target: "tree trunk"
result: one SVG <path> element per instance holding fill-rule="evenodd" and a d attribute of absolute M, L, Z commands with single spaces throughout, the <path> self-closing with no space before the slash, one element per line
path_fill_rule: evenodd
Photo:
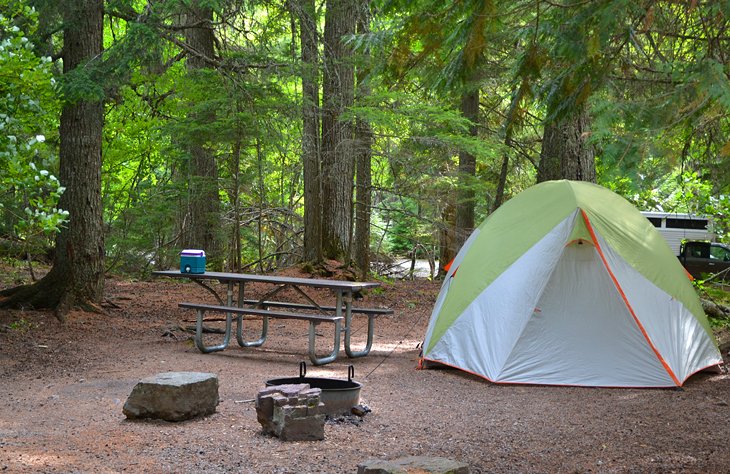
<path fill-rule="evenodd" d="M 455 254 L 463 244 L 474 229 L 474 223 L 475 194 L 472 182 L 475 176 L 476 168 L 476 159 L 472 154 L 462 151 L 459 155 L 459 187 L 457 191 L 455 245 Z M 477 126 L 479 107 L 479 91 L 475 90 L 462 95 L 461 108 L 462 115 L 472 122 L 468 133 L 474 137 L 478 134 Z"/>
<path fill-rule="evenodd" d="M 205 250 L 211 267 L 218 270 L 222 268 L 224 253 L 219 230 L 221 222 L 217 164 L 215 158 L 205 144 L 192 137 L 186 149 L 190 157 L 188 175 L 188 192 L 181 244 L 182 248 L 197 248 Z M 194 2 L 187 15 L 186 24 L 195 24 L 196 26 L 185 30 L 186 40 L 193 52 L 188 52 L 187 63 L 188 72 L 194 75 L 196 71 L 210 66 L 210 60 L 214 58 L 214 34 L 211 26 L 212 12 L 209 8 L 198 7 L 199 2 Z M 192 116 L 193 121 L 205 122 L 210 121 L 213 117 Z"/>
<path fill-rule="evenodd" d="M 373 133 L 369 123 L 357 118 L 355 126 L 356 184 L 355 213 L 355 227 L 353 251 L 355 267 L 357 268 L 358 278 L 365 280 L 370 270 L 370 213 L 372 197 L 371 182 L 371 165 Z M 370 18 L 369 1 L 365 0 L 360 7 L 357 24 L 358 34 L 366 34 L 370 32 L 369 25 Z M 368 68 L 362 68 L 357 71 L 358 93 L 358 100 L 362 100 L 370 95 L 370 89 L 365 81 L 368 74 Z"/>
<path fill-rule="evenodd" d="M 60 198 L 59 207 L 70 212 L 70 220 L 56 238 L 56 250 L 52 269 L 44 278 L 34 284 L 10 289 L 0 293 L 6 299 L 0 300 L 0 307 L 15 307 L 53 308 L 61 320 L 72 306 L 97 310 L 103 296 L 104 280 L 104 239 L 102 213 L 101 184 L 103 101 L 85 98 L 70 99 L 63 106 L 60 122 L 59 178 L 66 190 Z M 63 73 L 67 74 L 77 67 L 87 67 L 87 62 L 100 59 L 103 46 L 103 0 L 70 0 L 62 7 L 64 26 Z"/>
<path fill-rule="evenodd" d="M 233 217 L 231 257 L 229 264 L 233 271 L 237 272 L 241 272 L 241 255 L 242 251 L 241 240 L 241 228 L 240 181 L 241 141 L 239 137 L 234 144 L 232 152 L 232 189 L 230 194 L 230 198 L 233 210 Z"/>
<path fill-rule="evenodd" d="M 589 119 L 587 111 L 583 108 L 573 113 L 556 121 L 551 121 L 545 125 L 537 178 L 538 182 L 561 179 L 567 179 L 592 182 L 596 182 L 596 174 L 594 154 L 592 147 L 586 142 L 589 132 Z"/>
<path fill-rule="evenodd" d="M 322 217 L 323 251 L 326 257 L 346 261 L 349 256 L 352 227 L 353 185 L 355 165 L 353 150 L 353 128 L 350 122 L 341 120 L 342 113 L 353 104 L 354 88 L 354 67 L 350 60 L 350 48 L 343 42 L 343 37 L 354 33 L 356 15 L 355 0 L 327 0 L 325 20 L 322 131 Z"/>
<path fill-rule="evenodd" d="M 297 0 L 290 2 L 290 8 L 299 19 L 302 56 L 302 107 L 303 123 L 302 146 L 302 159 L 304 175 L 304 243 L 303 260 L 316 266 L 322 263 L 322 238 L 321 173 L 319 107 L 319 80 L 318 41 L 315 4 L 314 0 Z"/>
<path fill-rule="evenodd" d="M 357 162 L 356 187 L 354 253 L 354 262 L 360 278 L 365 279 L 369 273 L 370 263 L 370 222 L 372 199 L 372 188 L 371 163 L 373 135 L 369 123 L 358 119 L 356 126 L 356 158 Z"/>
<path fill-rule="evenodd" d="M 454 242 L 455 238 L 454 234 L 455 208 L 451 201 L 447 201 L 444 208 L 441 213 L 441 220 L 444 224 L 439 230 L 439 261 L 438 276 L 443 277 L 447 272 L 446 266 L 449 265 L 456 255 Z"/>
<path fill-rule="evenodd" d="M 509 156 L 505 151 L 502 161 L 499 179 L 493 202 L 490 208 L 490 214 L 496 211 L 502 204 L 504 199 L 504 195 L 509 166 Z"/>

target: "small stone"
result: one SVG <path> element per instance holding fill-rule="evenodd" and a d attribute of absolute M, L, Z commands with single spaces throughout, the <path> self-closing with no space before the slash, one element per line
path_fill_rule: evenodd
<path fill-rule="evenodd" d="M 357 405 L 352 407 L 351 409 L 351 413 L 355 415 L 360 417 L 364 417 L 366 414 L 371 412 L 371 409 L 366 405 L 364 405 L 360 404 L 362 405 Z"/>

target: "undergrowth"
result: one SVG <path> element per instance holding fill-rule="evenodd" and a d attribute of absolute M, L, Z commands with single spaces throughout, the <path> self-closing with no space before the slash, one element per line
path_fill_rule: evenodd
<path fill-rule="evenodd" d="M 714 283 L 709 283 L 702 280 L 695 280 L 694 283 L 700 297 L 707 299 L 718 305 L 725 307 L 730 307 L 730 285 Z M 711 326 L 717 329 L 722 328 L 730 329 L 730 318 L 720 318 L 707 315 Z"/>

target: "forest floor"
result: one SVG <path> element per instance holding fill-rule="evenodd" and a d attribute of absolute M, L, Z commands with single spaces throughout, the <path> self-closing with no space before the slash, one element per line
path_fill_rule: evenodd
<path fill-rule="evenodd" d="M 124 472 L 355 473 L 358 464 L 369 458 L 391 459 L 414 455 L 449 457 L 469 464 L 473 472 L 694 472 L 698 473 L 727 472 L 730 461 L 730 374 L 695 374 L 682 389 L 607 389 L 493 384 L 456 370 L 416 370 L 419 348 L 439 285 L 426 280 L 389 282 L 365 295 L 364 305 L 394 308 L 395 314 L 377 319 L 373 349 L 368 357 L 349 360 L 344 356 L 328 366 L 309 368 L 308 376 L 346 378 L 348 364 L 354 365 L 355 379 L 363 384 L 361 400 L 373 410 L 358 423 L 350 419 L 329 420 L 325 427 L 325 441 L 285 442 L 262 434 L 252 400 L 268 378 L 298 376 L 299 361 L 307 360 L 307 324 L 297 321 L 273 320 L 264 348 L 241 348 L 236 345 L 222 352 L 204 355 L 195 348 L 185 328 L 192 325 L 193 313 L 176 307 L 179 301 L 208 301 L 211 297 L 195 284 L 166 280 L 136 281 L 111 277 L 106 284 L 105 314 L 71 312 L 63 325 L 49 313 L 17 310 L 0 312 L 0 472 Z M 138 380 L 167 370 L 211 372 L 219 377 L 220 403 L 215 414 L 186 422 L 126 421 L 121 409 Z M 356 321 L 354 341 L 362 341 L 366 320 Z M 10 270 L 0 268 L 0 287 L 11 285 Z"/>

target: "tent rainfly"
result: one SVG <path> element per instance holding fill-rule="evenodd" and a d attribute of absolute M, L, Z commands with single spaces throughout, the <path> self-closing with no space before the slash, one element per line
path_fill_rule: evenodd
<path fill-rule="evenodd" d="M 698 298 L 685 271 L 655 228 L 627 201 L 603 187 L 588 183 L 562 180 L 545 182 L 523 191 L 487 218 L 469 237 L 451 264 L 434 307 L 424 340 L 422 363 L 436 362 L 458 368 L 498 383 L 515 383 L 617 387 L 680 387 L 692 374 L 723 362 Z"/>

